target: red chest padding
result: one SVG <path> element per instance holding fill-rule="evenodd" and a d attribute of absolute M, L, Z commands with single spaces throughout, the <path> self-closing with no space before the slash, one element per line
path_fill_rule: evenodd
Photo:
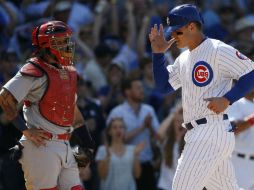
<path fill-rule="evenodd" d="M 33 58 L 29 60 L 43 71 L 47 77 L 47 87 L 45 92 L 42 98 L 39 102 L 39 110 L 42 116 L 52 123 L 57 125 L 66 127 L 68 126 L 72 126 L 74 118 L 75 100 L 75 96 L 77 89 L 77 74 L 75 68 L 72 66 L 66 66 L 60 69 L 58 69 L 37 58 Z"/>
<path fill-rule="evenodd" d="M 43 75 L 43 71 L 39 68 L 33 64 L 32 63 L 28 63 L 26 64 L 20 69 L 20 73 L 23 75 L 25 75 L 35 77 L 42 77 Z"/>

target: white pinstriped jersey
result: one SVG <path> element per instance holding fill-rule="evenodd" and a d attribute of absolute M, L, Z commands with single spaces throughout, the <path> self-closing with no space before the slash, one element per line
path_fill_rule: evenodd
<path fill-rule="evenodd" d="M 170 75 L 169 82 L 175 90 L 182 87 L 182 98 L 184 114 L 184 122 L 188 122 L 195 119 L 202 118 L 208 115 L 216 115 L 210 110 L 206 108 L 208 103 L 202 99 L 213 97 L 220 97 L 226 94 L 232 88 L 232 79 L 238 79 L 243 75 L 254 69 L 254 63 L 234 48 L 218 40 L 208 38 L 197 47 L 191 51 L 187 50 L 180 54 L 173 65 L 166 66 Z"/>

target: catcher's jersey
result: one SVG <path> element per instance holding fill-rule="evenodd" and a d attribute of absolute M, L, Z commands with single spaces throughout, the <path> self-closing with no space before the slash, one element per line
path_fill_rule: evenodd
<path fill-rule="evenodd" d="M 229 119 L 232 121 L 243 120 L 247 117 L 252 116 L 254 115 L 254 103 L 245 98 L 242 98 L 236 102 L 231 106 L 230 107 L 228 111 Z M 236 136 L 236 140 L 235 151 L 238 152 L 251 155 L 254 155 L 254 145 L 253 141 L 254 137 L 254 124 L 253 126 L 246 130 L 240 133 L 240 134 Z"/>
<path fill-rule="evenodd" d="M 4 88 L 8 90 L 16 99 L 19 103 L 23 100 L 25 99 L 30 101 L 32 106 L 23 108 L 24 118 L 26 121 L 28 128 L 34 127 L 43 129 L 52 133 L 57 134 L 66 133 L 68 129 L 68 127 L 61 127 L 54 124 L 46 120 L 40 113 L 38 103 L 41 98 L 43 95 L 47 87 L 47 78 L 45 75 L 42 77 L 36 78 L 38 77 L 33 77 L 22 75 L 21 75 L 19 71 L 15 76 L 4 85 Z"/>
<path fill-rule="evenodd" d="M 187 50 L 180 54 L 173 65 L 166 66 L 170 75 L 169 82 L 175 90 L 182 87 L 182 98 L 184 114 L 184 122 L 188 122 L 194 119 L 202 118 L 208 115 L 216 115 L 212 111 L 207 108 L 208 102 L 204 101 L 205 98 L 216 97 L 220 97 L 226 94 L 231 89 L 232 83 L 232 79 L 238 79 L 243 75 L 254 69 L 254 63 L 234 48 L 218 40 L 208 38 L 197 47 L 191 51 Z"/>

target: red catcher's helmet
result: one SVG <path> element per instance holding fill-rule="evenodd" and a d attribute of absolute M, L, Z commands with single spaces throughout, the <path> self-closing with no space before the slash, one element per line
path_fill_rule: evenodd
<path fill-rule="evenodd" d="M 36 46 L 39 49 L 44 49 L 42 48 L 48 49 L 54 55 L 58 62 L 62 65 L 71 65 L 73 60 L 74 52 L 74 44 L 75 43 L 71 42 L 72 30 L 64 22 L 60 21 L 49 21 L 35 28 L 32 33 L 32 45 Z"/>

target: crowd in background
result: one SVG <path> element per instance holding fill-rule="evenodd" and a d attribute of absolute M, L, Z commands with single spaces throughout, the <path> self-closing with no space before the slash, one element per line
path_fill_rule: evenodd
<path fill-rule="evenodd" d="M 183 145 L 183 135 L 185 131 L 180 126 L 182 119 L 180 104 L 180 91 L 170 95 L 163 95 L 157 92 L 154 85 L 152 70 L 151 50 L 148 38 L 151 25 L 163 23 L 166 34 L 168 39 L 166 18 L 169 10 L 179 4 L 192 3 L 200 7 L 204 21 L 203 31 L 209 37 L 221 40 L 231 45 L 253 60 L 254 56 L 254 1 L 248 0 L 104 0 L 0 0 L 0 82 L 1 86 L 11 78 L 25 63 L 33 51 L 31 40 L 31 32 L 34 26 L 49 20 L 60 20 L 66 22 L 72 29 L 74 33 L 73 38 L 75 42 L 75 53 L 74 64 L 79 75 L 78 90 L 78 104 L 88 127 L 96 143 L 95 160 L 88 168 L 81 168 L 80 174 L 87 190 L 96 190 L 102 187 L 106 190 L 114 190 L 123 181 L 126 190 L 135 190 L 137 185 L 138 190 L 168 189 L 170 183 L 168 175 L 172 179 L 174 172 L 177 158 Z M 0 120 L 0 146 L 2 154 L 15 144 L 20 135 L 8 130 L 13 128 L 1 113 Z M 181 51 L 174 46 L 166 55 L 169 64 L 172 64 Z M 15 136 L 12 141 L 1 137 L 5 133 L 5 137 Z"/>

